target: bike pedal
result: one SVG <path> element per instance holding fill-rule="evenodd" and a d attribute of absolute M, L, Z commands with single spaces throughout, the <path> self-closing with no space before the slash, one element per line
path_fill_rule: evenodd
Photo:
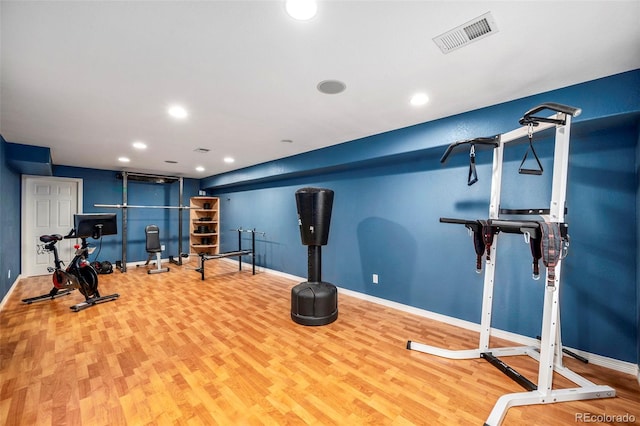
<path fill-rule="evenodd" d="M 51 267 L 47 267 L 47 271 L 50 273 L 53 273 L 55 270 L 55 268 Z"/>

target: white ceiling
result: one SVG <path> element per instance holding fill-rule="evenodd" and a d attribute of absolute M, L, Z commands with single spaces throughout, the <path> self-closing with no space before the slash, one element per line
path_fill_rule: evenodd
<path fill-rule="evenodd" d="M 308 22 L 295 21 L 285 14 L 284 1 L 11 1 L 1 0 L 0 132 L 8 142 L 50 147 L 54 164 L 113 170 L 125 170 L 199 178 L 276 159 L 602 77 L 640 67 L 640 1 L 320 1 L 317 16 Z M 445 55 L 431 39 L 487 12 L 493 13 L 499 32 Z M 316 89 L 318 82 L 328 79 L 342 80 L 348 87 L 342 94 L 326 95 Z M 182 103 L 191 114 L 182 123 L 170 118 L 165 111 L 171 103 Z M 419 109 L 409 105 L 409 97 L 418 90 L 428 93 L 431 102 Z M 131 145 L 136 139 L 148 143 L 146 152 L 136 152 Z M 132 158 L 126 168 L 117 160 L 120 155 Z M 222 161 L 226 155 L 237 159 L 231 166 Z M 198 148 L 211 149 L 206 154 L 193 151 Z M 205 166 L 205 172 L 195 172 L 196 165 Z"/>

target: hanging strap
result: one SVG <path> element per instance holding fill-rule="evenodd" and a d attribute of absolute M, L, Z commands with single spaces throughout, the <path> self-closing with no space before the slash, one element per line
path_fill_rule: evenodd
<path fill-rule="evenodd" d="M 533 260 L 532 267 L 532 276 L 534 280 L 538 280 L 540 276 L 539 265 L 539 261 L 542 257 L 542 238 L 541 236 L 537 238 L 531 237 L 529 241 L 532 256 Z"/>
<path fill-rule="evenodd" d="M 473 229 L 474 246 L 476 253 L 476 272 L 480 273 L 482 269 L 482 258 L 485 253 L 487 261 L 491 260 L 490 254 L 496 230 L 494 226 L 492 226 L 490 220 L 478 220 L 478 226 Z"/>
<path fill-rule="evenodd" d="M 475 145 L 471 143 L 470 154 L 470 159 L 468 177 L 468 186 L 470 186 L 477 182 L 478 180 L 475 162 Z"/>
<path fill-rule="evenodd" d="M 476 253 L 476 272 L 481 274 L 482 268 L 482 258 L 484 254 L 485 250 L 485 245 L 483 237 L 482 229 L 481 225 L 474 228 L 476 229 L 472 229 L 473 235 L 474 244 L 474 248 Z"/>
<path fill-rule="evenodd" d="M 476 272 L 480 273 L 482 268 L 482 258 L 485 252 L 487 253 L 487 261 L 490 261 L 490 252 L 494 239 L 494 235 L 499 232 L 499 227 L 493 225 L 491 220 L 471 220 L 448 218 L 440 217 L 440 223 L 463 224 L 469 231 L 473 238 L 474 247 L 476 254 Z"/>
<path fill-rule="evenodd" d="M 496 228 L 492 225 L 490 220 L 486 221 L 482 220 L 478 222 L 480 222 L 482 226 L 482 233 L 488 263 L 491 259 L 491 247 L 493 243 Z"/>
<path fill-rule="evenodd" d="M 543 175 L 543 167 L 538 157 L 533 144 L 533 127 L 538 123 L 529 122 L 528 125 L 528 134 L 529 146 L 521 162 L 519 169 L 519 174 L 539 175 Z M 523 167 L 530 151 L 533 155 L 537 163 L 538 169 L 528 169 Z"/>
<path fill-rule="evenodd" d="M 468 177 L 468 185 L 470 186 L 477 182 L 478 180 L 475 163 L 475 144 L 482 146 L 489 146 L 496 149 L 500 144 L 500 135 L 496 135 L 491 137 L 480 137 L 469 140 L 463 140 L 450 144 L 440 160 L 440 162 L 444 164 L 452 152 L 457 149 L 457 147 L 468 144 L 471 145 L 470 152 L 470 161 Z"/>
<path fill-rule="evenodd" d="M 563 251 L 563 244 L 560 226 L 560 224 L 556 222 L 540 222 L 541 238 L 541 251 L 544 264 L 547 268 L 547 286 L 555 288 L 555 267 L 561 258 Z"/>

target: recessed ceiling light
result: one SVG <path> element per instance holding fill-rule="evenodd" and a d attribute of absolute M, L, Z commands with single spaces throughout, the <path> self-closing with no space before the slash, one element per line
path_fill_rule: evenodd
<path fill-rule="evenodd" d="M 235 161 L 234 158 L 230 157 L 226 157 L 222 160 L 226 163 L 230 163 L 229 164 L 234 162 Z"/>
<path fill-rule="evenodd" d="M 174 160 L 165 160 L 165 163 L 172 164 L 177 164 L 178 162 Z"/>
<path fill-rule="evenodd" d="M 147 148 L 147 146 L 144 142 L 138 141 L 136 141 L 132 144 L 134 148 L 142 150 Z"/>
<path fill-rule="evenodd" d="M 202 166 L 197 166 L 195 169 L 196 171 L 201 172 L 205 171 L 205 168 Z"/>
<path fill-rule="evenodd" d="M 293 143 L 293 140 L 289 139 L 283 139 L 279 142 L 283 143 L 287 143 L 289 144 Z"/>
<path fill-rule="evenodd" d="M 343 92 L 346 88 L 346 84 L 340 81 L 336 80 L 325 80 L 318 83 L 317 88 L 321 93 L 328 94 L 337 94 Z"/>
<path fill-rule="evenodd" d="M 294 19 L 304 21 L 309 20 L 315 16 L 317 12 L 317 2 L 314 0 L 286 0 L 285 4 L 285 8 L 288 14 Z"/>
<path fill-rule="evenodd" d="M 169 106 L 168 113 L 169 115 L 177 119 L 185 119 L 188 115 L 188 114 L 187 110 L 183 107 L 179 105 L 174 105 L 170 107 Z"/>
<path fill-rule="evenodd" d="M 416 106 L 422 106 L 426 104 L 429 100 L 429 98 L 427 94 L 423 93 L 417 93 L 412 96 L 410 101 L 411 105 Z"/>
<path fill-rule="evenodd" d="M 130 162 L 130 159 L 126 157 L 120 157 L 119 156 L 118 161 L 127 163 Z"/>

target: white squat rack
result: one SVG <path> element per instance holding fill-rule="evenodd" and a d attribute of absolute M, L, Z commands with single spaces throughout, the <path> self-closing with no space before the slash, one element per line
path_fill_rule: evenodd
<path fill-rule="evenodd" d="M 595 384 L 567 368 L 563 365 L 560 326 L 560 296 L 562 259 L 558 260 L 555 269 L 555 277 L 549 282 L 549 268 L 546 272 L 547 284 L 545 288 L 540 346 L 524 346 L 493 348 L 489 347 L 497 246 L 499 234 L 495 233 L 487 259 L 485 269 L 479 345 L 477 349 L 461 350 L 451 350 L 410 341 L 406 348 L 450 359 L 467 359 L 527 355 L 539 362 L 537 386 L 532 383 L 530 391 L 506 394 L 498 399 L 484 426 L 500 425 L 509 407 L 615 397 L 615 390 L 608 386 Z M 555 144 L 551 199 L 549 209 L 541 212 L 542 221 L 564 224 L 567 184 L 571 118 L 580 114 L 580 109 L 553 103 L 546 103 L 528 111 L 519 122 L 528 124 L 495 138 L 489 219 L 503 224 L 509 221 L 500 219 L 500 204 L 504 149 L 506 144 L 526 137 L 538 132 L 555 127 Z M 558 373 L 577 385 L 573 388 L 553 390 L 553 372 Z M 550 110 L 556 113 L 544 119 L 532 115 L 544 110 Z M 510 376 L 516 381 L 519 374 L 498 360 L 500 364 L 513 372 Z M 444 156 L 443 161 L 454 146 L 471 141 L 464 141 L 452 145 Z"/>

